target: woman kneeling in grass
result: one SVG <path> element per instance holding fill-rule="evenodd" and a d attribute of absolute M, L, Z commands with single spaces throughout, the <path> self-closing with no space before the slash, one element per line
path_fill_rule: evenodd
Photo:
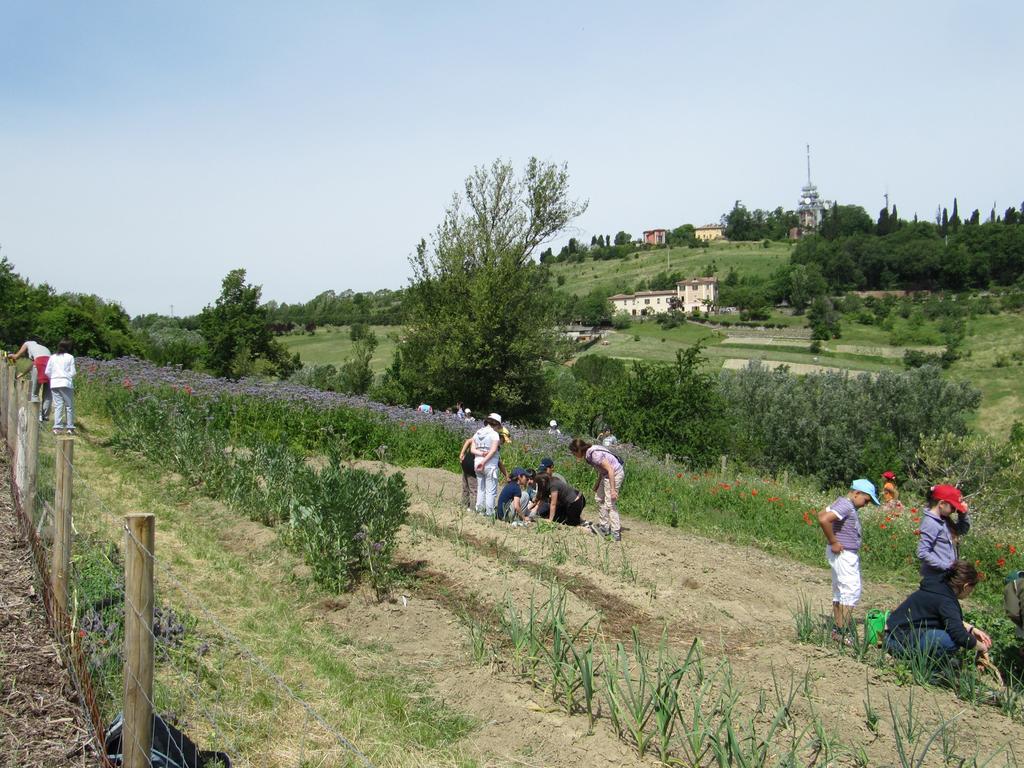
<path fill-rule="evenodd" d="M 940 575 L 925 576 L 918 589 L 891 613 L 887 621 L 886 647 L 894 656 L 905 657 L 924 652 L 934 661 L 946 660 L 959 649 L 975 649 L 985 654 L 992 645 L 992 638 L 980 629 L 965 623 L 959 601 L 970 594 L 979 580 L 979 575 L 974 565 L 964 560 L 957 560 L 948 571 Z"/>

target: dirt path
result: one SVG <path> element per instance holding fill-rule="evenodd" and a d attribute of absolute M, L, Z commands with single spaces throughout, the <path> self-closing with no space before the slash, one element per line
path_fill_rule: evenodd
<path fill-rule="evenodd" d="M 1008 740 L 1024 744 L 1024 728 L 1002 716 L 996 708 L 971 708 L 944 689 L 924 690 L 896 684 L 891 675 L 831 650 L 796 643 L 793 613 L 802 598 L 826 609 L 830 595 L 828 571 L 770 556 L 754 548 L 721 543 L 635 519 L 624 520 L 624 561 L 616 547 L 606 552 L 594 536 L 578 529 L 557 529 L 545 533 L 514 528 L 460 511 L 458 476 L 443 470 L 412 468 L 403 470 L 412 496 L 411 523 L 401 540 L 400 555 L 426 571 L 445 575 L 444 594 L 413 593 L 405 606 L 383 608 L 386 619 L 365 621 L 365 612 L 334 611 L 331 620 L 357 636 L 388 642 L 463 707 L 484 718 L 499 705 L 503 720 L 527 729 L 552 716 L 550 699 L 498 669 L 488 676 L 467 659 L 467 630 L 455 615 L 471 603 L 476 614 L 499 610 L 507 595 L 522 607 L 533 594 L 543 598 L 546 581 L 555 578 L 569 592 L 568 613 L 575 622 L 600 614 L 602 630 L 610 640 L 627 639 L 632 626 L 638 626 L 645 639 L 654 643 L 665 626 L 671 643 L 680 654 L 698 636 L 711 656 L 727 660 L 748 698 L 794 679 L 814 681 L 803 714 L 823 713 L 831 731 L 842 743 L 862 748 L 873 764 L 892 764 L 893 726 L 883 721 L 877 734 L 868 732 L 863 705 L 869 688 L 876 707 L 886 712 L 889 699 L 902 708 L 914 691 L 926 724 L 957 715 L 959 748 L 964 754 L 991 753 Z M 864 605 L 893 605 L 903 598 L 902 591 L 883 584 L 867 584 Z M 583 765 L 562 742 L 550 742 L 536 764 Z M 482 746 L 504 750 L 505 760 L 518 761 L 516 745 L 486 730 L 476 735 Z M 575 745 L 581 728 L 576 719 L 558 715 Z M 366 468 L 396 471 L 374 462 L 360 462 Z M 621 765 L 638 763 L 636 755 L 624 754 Z M 442 666 L 432 665 L 438 656 L 447 659 Z M 501 689 L 500 706 L 492 694 Z"/>
<path fill-rule="evenodd" d="M 18 524 L 11 500 L 7 461 L 0 463 L 0 620 L 0 768 L 63 768 L 67 766 L 92 766 L 96 763 L 82 711 L 47 624 L 40 596 L 35 588 L 31 552 Z"/>

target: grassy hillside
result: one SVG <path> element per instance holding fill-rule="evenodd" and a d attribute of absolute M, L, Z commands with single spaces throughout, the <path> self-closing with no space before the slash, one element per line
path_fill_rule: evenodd
<path fill-rule="evenodd" d="M 677 351 L 704 339 L 710 366 L 736 368 L 755 358 L 767 365 L 788 365 L 795 374 L 828 367 L 867 372 L 904 369 L 902 357 L 908 347 L 895 341 L 907 337 L 906 320 L 897 318 L 891 331 L 876 325 L 862 325 L 843 317 L 842 338 L 824 344 L 819 352 L 811 353 L 808 340 L 786 338 L 786 331 L 759 332 L 742 328 L 721 331 L 688 322 L 666 331 L 653 321 L 635 323 L 631 328 L 610 333 L 605 340 L 580 354 L 601 354 L 628 360 L 672 361 Z M 705 249 L 676 249 L 642 252 L 627 259 L 552 265 L 554 279 L 563 278 L 560 290 L 582 295 L 599 286 L 611 293 L 634 289 L 637 283 L 669 268 L 690 275 L 705 274 L 709 265 L 722 277 L 733 267 L 743 276 L 765 278 L 789 259 L 790 244 L 770 243 L 768 249 L 757 243 L 717 243 Z M 969 320 L 960 360 L 954 363 L 946 375 L 969 381 L 981 391 L 984 399 L 974 425 L 979 429 L 1001 437 L 1006 436 L 1014 420 L 1021 418 L 1024 404 L 1024 313 L 1006 313 L 995 316 L 980 316 Z M 289 350 L 300 354 L 305 364 L 342 364 L 353 353 L 348 327 L 325 327 L 312 334 L 296 334 L 280 337 Z M 376 325 L 373 329 L 380 342 L 371 364 L 378 375 L 390 364 L 401 327 Z M 936 324 L 929 322 L 914 332 L 915 348 L 931 352 L 941 351 L 942 336 Z M 774 311 L 768 322 L 799 328 L 806 327 L 804 318 Z"/>
<path fill-rule="evenodd" d="M 701 276 L 711 272 L 723 278 L 733 267 L 742 276 L 766 278 L 779 267 L 788 263 L 791 247 L 789 243 L 772 243 L 766 248 L 760 243 L 713 243 L 707 248 L 675 248 L 640 252 L 623 259 L 552 264 L 552 273 L 555 279 L 563 278 L 562 290 L 578 295 L 585 295 L 595 288 L 606 289 L 609 294 L 633 290 L 637 283 L 666 270 L 683 272 L 687 277 Z"/>
<path fill-rule="evenodd" d="M 298 352 L 304 364 L 311 365 L 331 364 L 338 366 L 351 357 L 353 343 L 350 338 L 348 326 L 326 326 L 317 329 L 314 334 L 301 333 L 284 335 L 279 338 L 291 353 Z M 379 342 L 371 361 L 371 366 L 376 375 L 382 372 L 391 364 L 396 343 L 396 339 L 402 330 L 400 326 L 371 326 Z"/>

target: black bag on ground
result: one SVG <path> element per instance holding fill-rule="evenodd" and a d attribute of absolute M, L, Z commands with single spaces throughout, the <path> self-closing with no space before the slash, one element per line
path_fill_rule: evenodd
<path fill-rule="evenodd" d="M 231 768 L 230 758 L 222 752 L 200 750 L 188 737 L 154 713 L 152 731 L 151 768 Z M 123 761 L 123 714 L 119 714 L 107 731 L 105 742 L 105 750 L 108 758 L 116 765 L 122 765 Z"/>

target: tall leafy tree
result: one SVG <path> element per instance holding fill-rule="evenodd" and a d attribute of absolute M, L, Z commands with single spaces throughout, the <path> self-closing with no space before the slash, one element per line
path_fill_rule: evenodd
<path fill-rule="evenodd" d="M 246 283 L 246 270 L 239 268 L 229 272 L 222 282 L 222 292 L 213 305 L 205 307 L 200 316 L 200 330 L 207 343 L 207 366 L 217 375 L 236 379 L 254 371 L 256 361 L 261 359 L 268 362 L 272 372 L 283 377 L 293 372 L 299 365 L 298 355 L 289 356 L 283 346 L 273 338 L 267 324 L 267 309 L 260 303 L 262 287 Z"/>
<path fill-rule="evenodd" d="M 46 285 L 34 286 L 14 272 L 14 266 L 4 257 L 0 257 L 0 342 L 9 348 L 17 349 L 32 333 L 38 314 L 54 304 L 53 291 Z"/>
<path fill-rule="evenodd" d="M 495 409 L 508 416 L 527 419 L 542 416 L 549 397 L 540 361 L 556 357 L 559 346 L 553 320 L 556 306 L 545 268 L 533 263 L 532 254 L 586 209 L 587 203 L 570 199 L 567 167 L 530 159 L 519 175 L 509 163 L 498 160 L 485 167 L 478 167 L 466 180 L 463 194 L 455 194 L 429 245 L 422 239 L 410 261 L 414 273 L 406 298 L 407 335 L 397 348 L 400 365 L 393 367 L 407 402 L 422 401 L 441 403 L 460 401 L 473 404 L 474 410 Z"/>

